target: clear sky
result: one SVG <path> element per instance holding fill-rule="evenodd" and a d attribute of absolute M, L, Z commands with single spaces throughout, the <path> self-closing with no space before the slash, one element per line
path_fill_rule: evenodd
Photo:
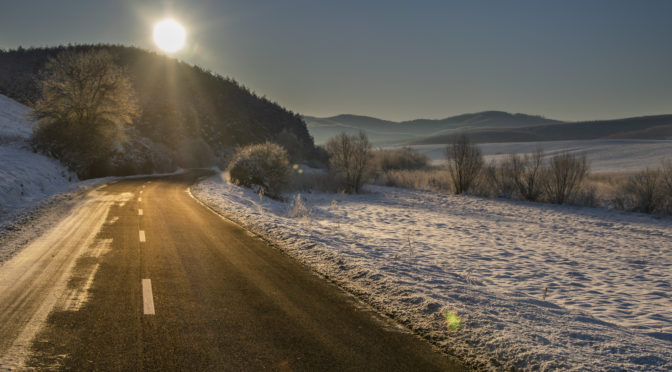
<path fill-rule="evenodd" d="M 602 119 L 653 114 L 672 113 L 672 0 L 579 0 L 481 1 L 312 0 L 112 1 L 82 0 L 0 0 L 0 49 L 79 43 L 108 43 L 132 45 L 156 51 L 151 35 L 154 22 L 170 15 L 187 28 L 187 47 L 174 56 L 227 76 L 295 112 L 308 115 L 329 116 L 344 113 L 362 114 L 394 120 L 437 118 L 491 109 L 542 115 L 563 120 Z"/>

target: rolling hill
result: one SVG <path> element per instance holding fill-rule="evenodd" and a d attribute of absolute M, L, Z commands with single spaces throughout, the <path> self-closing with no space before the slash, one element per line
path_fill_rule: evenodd
<path fill-rule="evenodd" d="M 389 144 L 401 144 L 413 140 L 420 140 L 427 137 L 439 136 L 460 131 L 466 131 L 489 128 L 513 128 L 539 126 L 557 124 L 562 122 L 541 117 L 523 114 L 515 114 L 499 111 L 484 111 L 486 112 L 473 113 L 440 119 L 420 119 L 398 122 L 384 120 L 366 116 L 348 115 L 342 115 L 326 118 L 319 118 L 308 116 L 303 117 L 317 144 L 326 142 L 328 139 L 341 132 L 356 133 L 360 130 L 364 131 L 373 142 L 380 145 Z"/>
<path fill-rule="evenodd" d="M 491 128 L 466 131 L 472 140 L 479 143 L 561 141 L 576 140 L 621 139 L 672 139 L 672 115 L 657 115 L 610 120 L 567 123 L 526 127 L 495 129 Z M 443 134 L 410 141 L 409 144 L 444 144 L 450 142 L 451 134 Z"/>
<path fill-rule="evenodd" d="M 323 143 L 335 135 L 344 131 L 351 135 L 363 130 L 375 145 L 419 145 L 446 144 L 457 133 L 467 133 L 473 141 L 483 143 L 560 141 L 565 140 L 628 139 L 672 139 L 672 115 L 660 115 L 597 121 L 575 122 L 564 122 L 526 114 L 514 114 L 498 111 L 487 111 L 461 115 L 438 120 L 422 119 L 400 122 L 388 121 L 367 116 L 345 115 L 323 118 L 303 116 L 316 143 Z"/>

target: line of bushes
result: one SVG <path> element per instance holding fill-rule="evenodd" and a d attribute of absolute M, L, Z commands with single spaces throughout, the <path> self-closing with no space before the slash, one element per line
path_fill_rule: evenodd
<path fill-rule="evenodd" d="M 649 169 L 630 175 L 590 175 L 587 157 L 564 152 L 547 159 L 541 147 L 531 154 L 511 154 L 502 161 L 486 164 L 480 148 L 463 135 L 457 137 L 446 147 L 445 154 L 447 162 L 445 166 L 432 166 L 428 157 L 411 148 L 372 150 L 370 142 L 363 133 L 353 136 L 343 133 L 329 141 L 325 147 L 329 157 L 329 169 L 305 172 L 296 165 L 291 169 L 286 150 L 279 145 L 270 143 L 249 146 L 239 149 L 229 167 L 229 171 L 232 181 L 250 187 L 255 185 L 271 196 L 278 197 L 285 191 L 311 191 L 359 193 L 366 181 L 382 185 L 459 194 L 466 194 L 559 204 L 609 207 L 646 213 L 672 214 L 672 160 L 658 169 Z"/>

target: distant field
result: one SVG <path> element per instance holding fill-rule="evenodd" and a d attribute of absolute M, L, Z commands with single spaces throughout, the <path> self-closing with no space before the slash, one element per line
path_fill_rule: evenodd
<path fill-rule="evenodd" d="M 636 171 L 641 169 L 658 167 L 664 159 L 672 160 L 672 140 L 589 140 L 585 141 L 518 142 L 514 143 L 496 143 L 479 145 L 485 156 L 486 162 L 502 159 L 507 155 L 513 153 L 531 153 L 539 146 L 543 148 L 547 157 L 552 156 L 563 151 L 579 154 L 586 154 L 590 162 L 592 172 L 609 172 Z M 429 156 L 433 162 L 439 164 L 444 161 L 443 153 L 446 145 L 417 145 L 412 147 Z"/>

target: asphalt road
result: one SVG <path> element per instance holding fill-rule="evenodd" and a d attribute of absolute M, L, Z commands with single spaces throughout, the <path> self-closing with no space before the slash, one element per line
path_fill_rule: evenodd
<path fill-rule="evenodd" d="M 441 371 L 464 370 L 457 363 L 435 351 L 429 344 L 395 326 L 289 257 L 198 203 L 187 192 L 189 185 L 205 172 L 191 172 L 176 176 L 118 181 L 90 193 L 86 204 L 63 222 L 51 238 L 45 236 L 42 251 L 27 249 L 23 264 L 10 261 L 0 268 L 0 367 L 12 368 L 12 358 L 23 358 L 22 368 L 75 370 L 191 370 L 195 371 L 260 370 L 298 371 Z"/>

